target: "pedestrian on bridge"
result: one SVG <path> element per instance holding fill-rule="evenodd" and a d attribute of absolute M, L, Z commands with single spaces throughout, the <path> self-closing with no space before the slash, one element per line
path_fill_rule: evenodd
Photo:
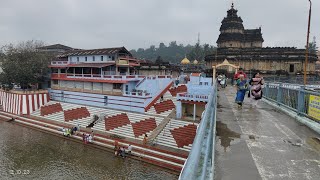
<path fill-rule="evenodd" d="M 242 108 L 243 103 L 246 92 L 247 90 L 248 92 L 248 84 L 247 80 L 243 74 L 241 74 L 240 76 L 239 74 L 239 79 L 237 81 L 237 92 L 235 101 L 238 105 L 238 108 Z"/>
<path fill-rule="evenodd" d="M 249 82 L 250 86 L 251 84 L 250 93 L 249 91 L 250 95 L 251 107 L 256 107 L 259 101 L 262 97 L 262 85 L 264 84 L 264 80 L 263 77 L 261 77 L 260 73 L 255 73 Z"/>

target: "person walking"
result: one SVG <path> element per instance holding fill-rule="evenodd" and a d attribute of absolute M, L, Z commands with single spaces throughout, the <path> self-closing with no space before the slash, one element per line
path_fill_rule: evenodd
<path fill-rule="evenodd" d="M 238 104 L 238 108 L 242 108 L 243 103 L 246 92 L 248 89 L 248 84 L 247 80 L 246 80 L 244 75 L 239 75 L 239 79 L 237 81 L 237 90 L 235 102 Z"/>
<path fill-rule="evenodd" d="M 236 85 L 237 83 L 238 78 L 239 80 L 240 75 L 243 75 L 246 80 L 247 76 L 243 71 L 243 68 L 239 68 L 238 72 L 236 73 L 235 74 L 233 78 L 233 79 L 235 83 Z"/>
<path fill-rule="evenodd" d="M 250 95 L 251 108 L 253 107 L 255 108 L 260 100 L 262 99 L 262 85 L 264 84 L 264 80 L 263 77 L 261 77 L 260 73 L 255 73 L 249 82 L 250 86 L 251 84 L 250 93 L 249 91 Z"/>

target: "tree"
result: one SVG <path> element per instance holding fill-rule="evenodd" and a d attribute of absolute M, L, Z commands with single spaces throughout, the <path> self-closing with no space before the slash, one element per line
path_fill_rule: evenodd
<path fill-rule="evenodd" d="M 193 46 L 189 44 L 185 46 L 182 44 L 177 45 L 177 41 L 171 41 L 167 47 L 162 41 L 157 49 L 155 46 L 150 46 L 150 47 L 146 49 L 140 48 L 136 51 L 137 50 L 131 50 L 131 53 L 136 57 L 141 59 L 145 59 L 155 61 L 159 58 L 160 55 L 162 61 L 164 61 L 172 63 L 180 63 L 181 60 L 187 55 L 190 60 L 192 60 L 196 59 L 199 61 L 204 60 L 205 55 L 214 54 L 215 50 L 215 47 L 211 46 L 208 44 L 200 45 L 198 42 L 197 44 Z"/>
<path fill-rule="evenodd" d="M 158 56 L 155 62 L 157 64 L 162 64 L 163 62 L 162 58 L 160 57 L 162 56 Z"/>
<path fill-rule="evenodd" d="M 313 40 L 313 41 L 309 43 L 309 53 L 316 54 L 318 50 L 318 48 L 316 42 L 316 38 L 314 35 Z"/>
<path fill-rule="evenodd" d="M 3 84 L 7 84 L 9 85 L 13 83 L 20 85 L 22 89 L 26 89 L 29 85 L 36 84 L 43 82 L 49 71 L 48 65 L 53 57 L 53 55 L 49 53 L 40 51 L 37 49 L 45 44 L 38 41 L 27 41 L 19 43 L 15 46 L 11 44 L 4 46 L 3 49 L 4 55 L 0 57 L 0 61 L 2 62 L 2 67 L 3 71 L 0 77 L 0 81 Z"/>

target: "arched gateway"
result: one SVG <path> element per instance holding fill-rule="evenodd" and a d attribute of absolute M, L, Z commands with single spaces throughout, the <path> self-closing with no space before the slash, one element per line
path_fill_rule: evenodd
<path fill-rule="evenodd" d="M 213 66 L 212 65 L 213 71 L 213 79 L 217 78 L 216 77 L 216 68 L 223 66 L 230 66 L 234 68 L 235 68 L 236 72 L 236 74 L 239 68 L 240 67 L 233 64 L 230 64 L 226 58 L 223 62 L 223 63 Z"/>

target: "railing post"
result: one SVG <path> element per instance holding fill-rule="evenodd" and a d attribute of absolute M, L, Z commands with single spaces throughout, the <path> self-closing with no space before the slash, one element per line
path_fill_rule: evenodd
<path fill-rule="evenodd" d="M 298 105 L 297 109 L 298 111 L 298 115 L 300 116 L 304 113 L 305 103 L 305 93 L 304 86 L 301 86 L 298 93 Z"/>
<path fill-rule="evenodd" d="M 266 83 L 265 92 L 265 97 L 268 98 L 269 98 L 269 83 Z"/>
<path fill-rule="evenodd" d="M 277 95 L 277 104 L 280 106 L 282 98 L 282 88 L 280 83 L 279 85 Z"/>

